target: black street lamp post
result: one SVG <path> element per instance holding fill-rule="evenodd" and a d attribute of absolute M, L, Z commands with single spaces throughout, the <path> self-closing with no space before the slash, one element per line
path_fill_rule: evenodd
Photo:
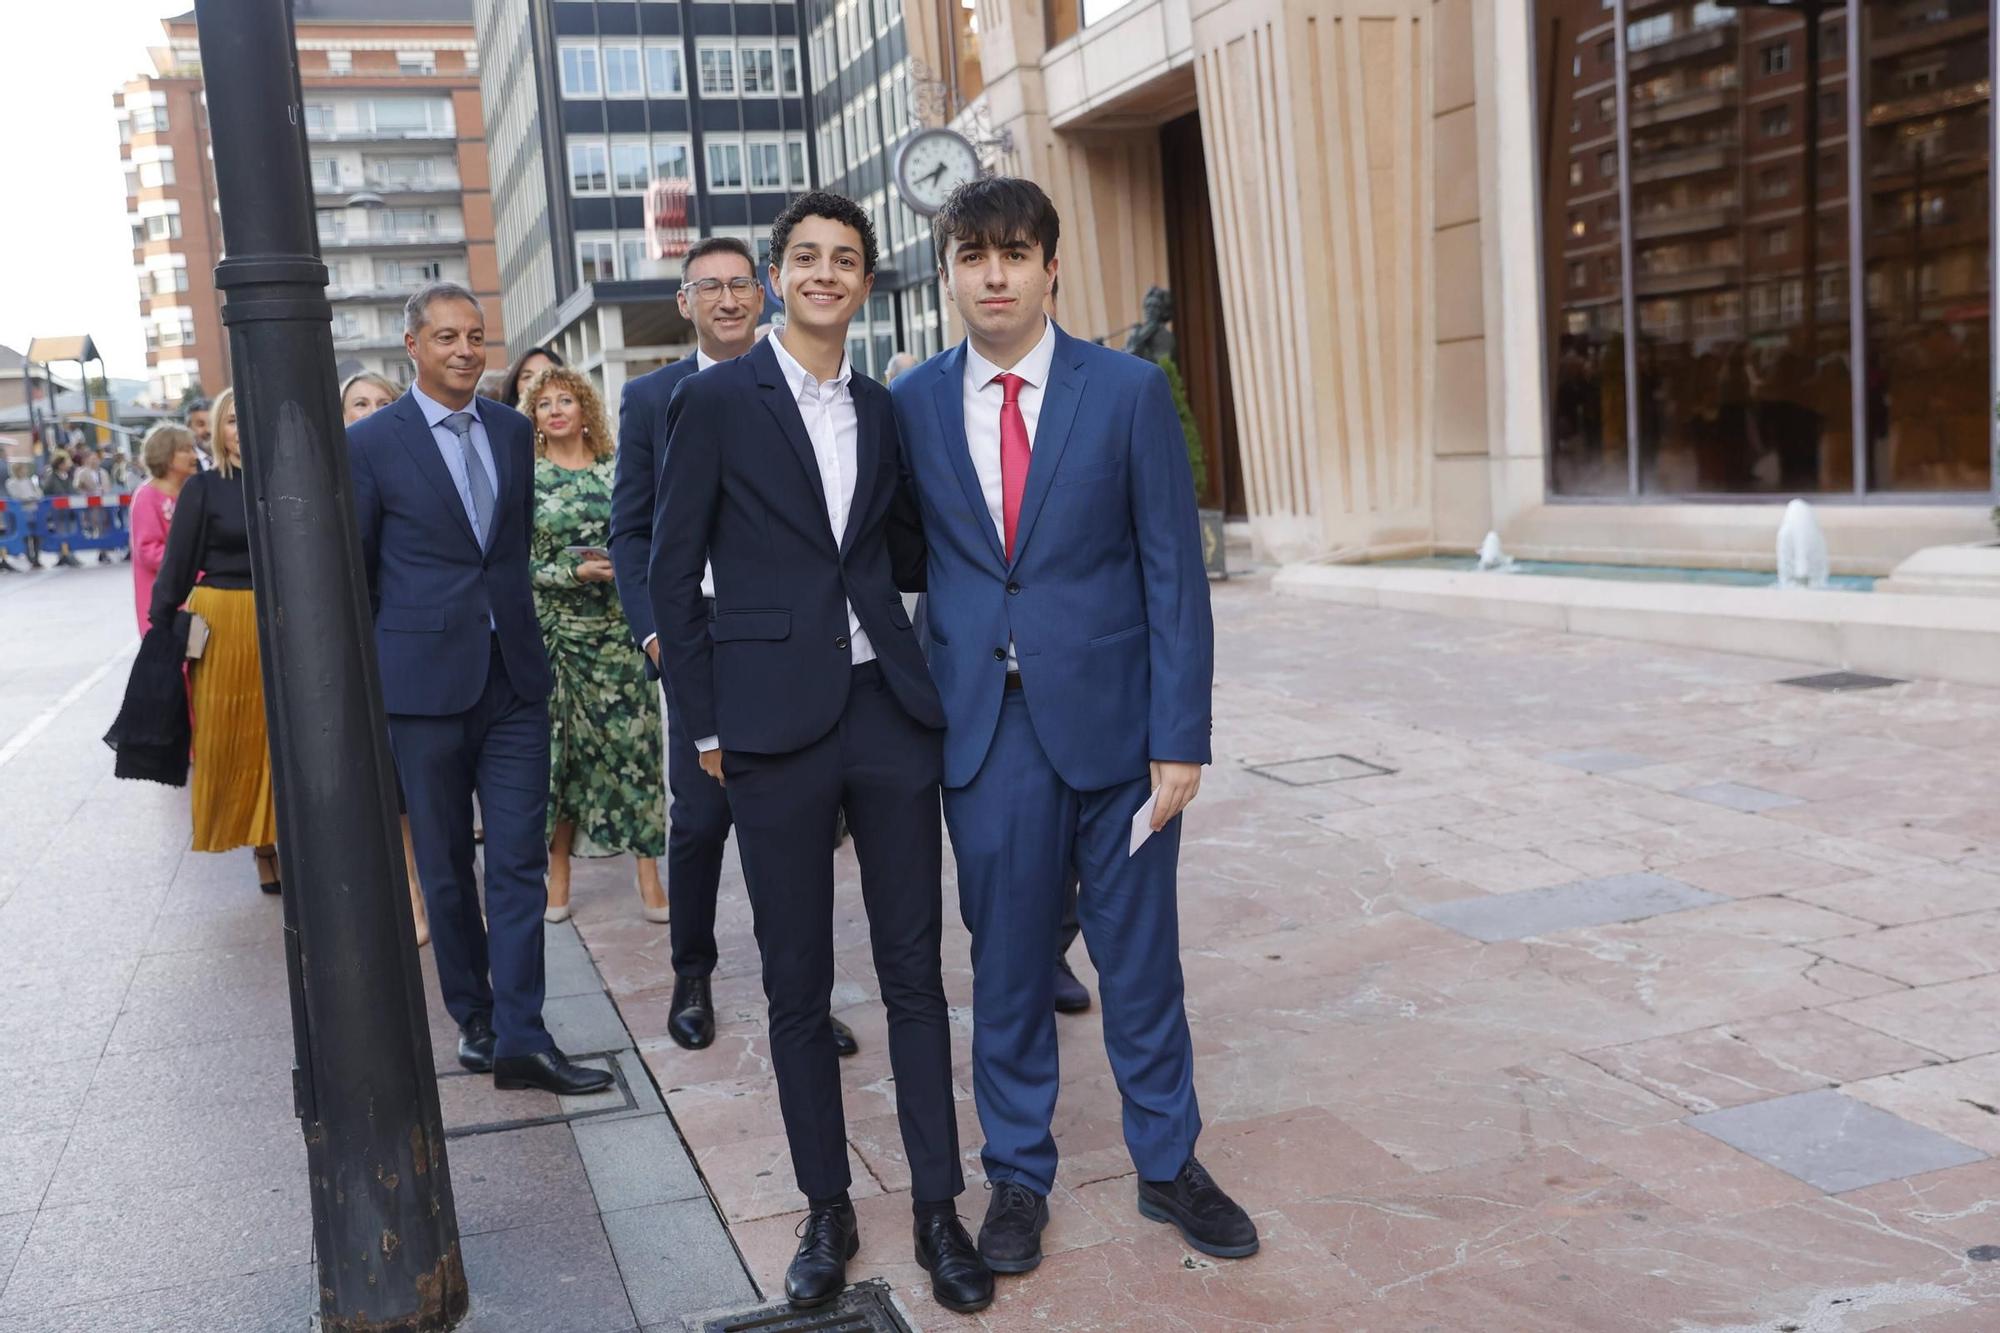
<path fill-rule="evenodd" d="M 197 0 L 196 11 L 226 255 L 215 271 L 230 339 L 249 507 L 248 520 L 278 820 L 287 957 L 296 1047 L 295 1099 L 307 1145 L 322 1328 L 327 1333 L 413 1333 L 451 1328 L 468 1303 L 394 804 L 391 769 L 338 400 L 324 266 L 318 256 L 290 0 Z"/>

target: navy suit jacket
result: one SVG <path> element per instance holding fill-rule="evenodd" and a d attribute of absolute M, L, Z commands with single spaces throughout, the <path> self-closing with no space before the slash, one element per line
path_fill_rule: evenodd
<path fill-rule="evenodd" d="M 698 359 L 692 355 L 628 381 L 621 396 L 609 543 L 617 590 L 635 646 L 642 648 L 656 630 L 649 588 L 649 570 L 660 461 L 664 451 L 657 446 L 665 441 L 667 409 L 677 386 L 698 371 Z M 649 657 L 645 664 L 649 675 L 656 672 Z"/>
<path fill-rule="evenodd" d="M 857 475 L 846 533 L 835 540 L 811 439 L 772 347 L 762 342 L 747 355 L 691 375 L 670 398 L 653 533 L 649 596 L 671 694 L 692 738 L 719 736 L 722 749 L 761 754 L 793 753 L 828 735 L 845 711 L 851 674 L 847 606 L 850 601 L 877 654 L 886 684 L 902 708 L 924 727 L 942 728 L 943 713 L 897 588 L 920 586 L 924 555 L 913 501 L 903 487 L 900 444 L 888 392 L 858 372 L 850 380 L 857 418 Z M 705 560 L 714 564 L 716 611 L 711 622 L 699 587 Z"/>
<path fill-rule="evenodd" d="M 449 715 L 472 709 L 486 688 L 493 632 L 497 632 L 507 675 L 514 691 L 529 701 L 548 697 L 553 683 L 532 597 L 529 551 L 534 509 L 532 427 L 522 414 L 483 397 L 477 403 L 498 474 L 493 530 L 483 551 L 437 444 L 412 396 L 406 395 L 347 429 L 357 519 L 375 626 L 385 708 L 390 714 Z"/>
<path fill-rule="evenodd" d="M 928 545 L 928 658 L 947 713 L 944 785 L 963 786 L 977 775 L 995 734 L 1004 688 L 1006 645 L 1013 639 L 1034 732 L 1059 775 L 1073 790 L 1099 790 L 1147 776 L 1151 761 L 1210 762 L 1213 629 L 1193 482 L 1181 428 L 1164 373 L 1149 361 L 1074 339 L 1058 328 L 1049 384 L 1045 387 L 1011 563 L 1005 556 L 970 456 L 964 429 L 964 344 L 897 378 L 892 392 Z"/>

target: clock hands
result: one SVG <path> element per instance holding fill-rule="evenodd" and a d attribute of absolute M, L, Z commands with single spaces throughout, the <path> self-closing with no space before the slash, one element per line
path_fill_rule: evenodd
<path fill-rule="evenodd" d="M 919 182 L 926 185 L 936 185 L 948 169 L 948 164 L 941 162 L 930 173 L 918 178 Z"/>

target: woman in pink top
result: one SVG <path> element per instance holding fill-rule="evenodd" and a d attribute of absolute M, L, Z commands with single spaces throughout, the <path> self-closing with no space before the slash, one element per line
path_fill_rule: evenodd
<path fill-rule="evenodd" d="M 130 511 L 131 555 L 138 626 L 142 636 L 148 628 L 152 590 L 163 559 L 176 500 L 185 481 L 199 469 L 193 436 L 183 425 L 162 422 L 147 433 L 142 445 L 142 457 L 151 479 L 134 492 Z"/>

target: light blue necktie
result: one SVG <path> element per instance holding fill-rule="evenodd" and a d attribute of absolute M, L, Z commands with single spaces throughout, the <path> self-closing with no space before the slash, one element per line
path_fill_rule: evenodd
<path fill-rule="evenodd" d="M 442 423 L 457 436 L 467 477 L 474 515 L 476 535 L 483 548 L 490 530 L 495 501 L 490 480 L 474 449 L 471 439 L 471 431 L 475 420 L 471 412 L 453 412 Z"/>

